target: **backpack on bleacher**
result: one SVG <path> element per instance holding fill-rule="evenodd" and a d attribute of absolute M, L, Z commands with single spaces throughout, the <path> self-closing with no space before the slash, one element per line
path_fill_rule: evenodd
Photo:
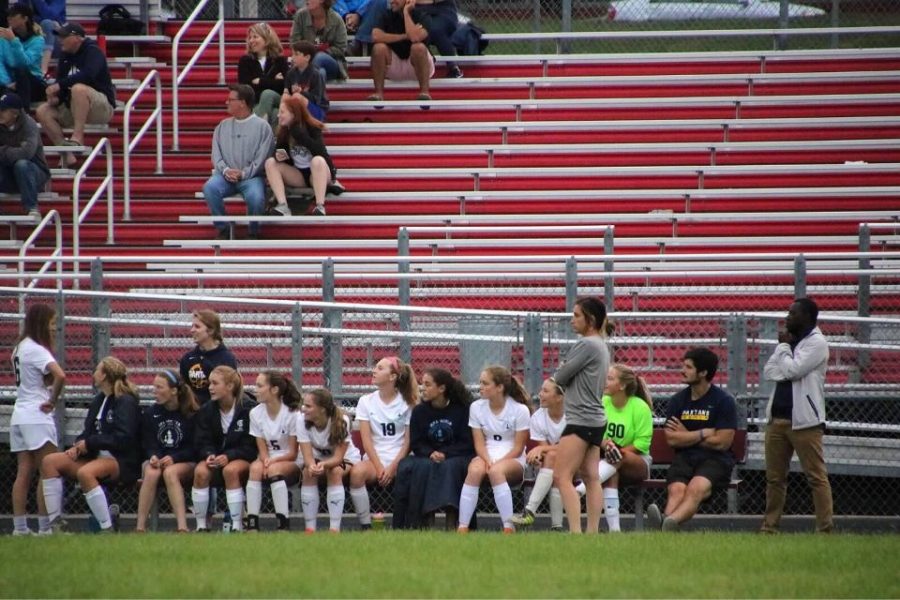
<path fill-rule="evenodd" d="M 100 19 L 97 28 L 97 33 L 103 35 L 143 35 L 144 31 L 144 24 L 137 19 L 133 18 L 128 10 L 122 4 L 106 4 L 99 12 Z"/>
<path fill-rule="evenodd" d="M 485 31 L 470 20 L 466 21 L 460 16 L 460 21 L 455 32 L 451 35 L 451 40 L 460 56 L 475 56 L 483 54 L 489 43 L 488 41 L 482 38 Z"/>

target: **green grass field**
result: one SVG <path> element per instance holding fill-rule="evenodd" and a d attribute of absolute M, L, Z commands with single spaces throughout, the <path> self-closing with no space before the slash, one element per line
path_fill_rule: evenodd
<path fill-rule="evenodd" d="M 102 536 L 80 535 L 22 539 L 4 536 L 0 541 L 0 597 L 442 597 L 827 597 L 900 598 L 898 571 L 900 535 L 766 536 L 733 533 L 633 534 L 575 537 L 554 533 L 533 533 L 520 535 L 371 532 L 365 534 L 349 532 L 341 535 L 320 534 L 192 535 L 159 534 Z"/>

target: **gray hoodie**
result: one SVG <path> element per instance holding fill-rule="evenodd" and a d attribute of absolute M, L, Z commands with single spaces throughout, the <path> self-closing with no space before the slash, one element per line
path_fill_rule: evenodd
<path fill-rule="evenodd" d="M 49 176 L 49 169 L 44 156 L 43 147 L 38 126 L 34 120 L 26 113 L 20 110 L 17 120 L 9 127 L 0 125 L 0 165 L 10 167 L 19 160 L 28 160 L 36 164 Z"/>

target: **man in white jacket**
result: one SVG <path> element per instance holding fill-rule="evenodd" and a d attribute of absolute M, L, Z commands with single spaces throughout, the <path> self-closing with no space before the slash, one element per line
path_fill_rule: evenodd
<path fill-rule="evenodd" d="M 765 437 L 766 481 L 766 509 L 761 531 L 768 533 L 777 533 L 785 502 L 789 467 L 792 456 L 796 452 L 812 492 L 816 516 L 816 531 L 825 533 L 832 531 L 832 494 L 824 458 L 823 441 L 825 425 L 824 385 L 829 353 L 828 343 L 817 325 L 818 307 L 811 298 L 799 298 L 791 305 L 785 323 L 785 330 L 779 334 L 779 343 L 764 369 L 765 379 L 777 382 L 767 407 L 767 425 Z"/>

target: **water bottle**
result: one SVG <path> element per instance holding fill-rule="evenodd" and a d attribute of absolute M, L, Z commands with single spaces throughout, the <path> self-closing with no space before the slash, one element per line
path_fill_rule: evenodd
<path fill-rule="evenodd" d="M 222 529 L 223 533 L 230 533 L 232 530 L 232 517 L 229 509 L 226 509 L 223 516 Z"/>
<path fill-rule="evenodd" d="M 385 526 L 385 519 L 384 514 L 380 512 L 377 512 L 372 515 L 372 520 L 371 524 L 373 530 L 377 531 L 384 530 Z"/>

